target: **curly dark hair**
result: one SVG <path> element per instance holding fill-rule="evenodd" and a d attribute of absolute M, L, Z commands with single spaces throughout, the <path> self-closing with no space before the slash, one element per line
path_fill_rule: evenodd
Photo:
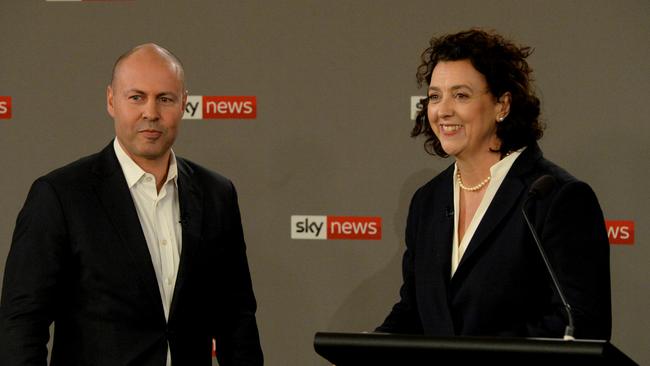
<path fill-rule="evenodd" d="M 419 66 L 416 75 L 419 86 L 430 84 L 433 70 L 439 61 L 450 61 L 469 60 L 475 69 L 485 77 L 490 93 L 498 99 L 509 91 L 511 95 L 510 111 L 506 119 L 498 123 L 496 134 L 501 143 L 499 151 L 502 156 L 510 152 L 532 144 L 542 137 L 544 126 L 539 119 L 540 111 L 540 102 L 532 88 L 532 70 L 525 59 L 533 52 L 532 48 L 525 46 L 518 46 L 494 32 L 480 29 L 472 29 L 462 32 L 432 38 L 429 46 L 421 55 L 422 62 Z M 421 100 L 423 108 L 418 112 L 414 127 L 411 132 L 412 137 L 423 135 L 427 138 L 423 146 L 429 154 L 448 157 L 430 125 L 427 114 L 427 98 Z"/>

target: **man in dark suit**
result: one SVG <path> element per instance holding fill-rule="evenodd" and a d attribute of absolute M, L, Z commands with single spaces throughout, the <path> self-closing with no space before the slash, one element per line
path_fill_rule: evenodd
<path fill-rule="evenodd" d="M 81 159 L 36 180 L 18 217 L 5 272 L 0 315 L 0 363 L 5 366 L 46 364 L 49 325 L 54 323 L 51 365 L 153 365 L 157 366 L 210 365 L 213 339 L 220 365 L 262 365 L 262 356 L 255 316 L 256 302 L 252 288 L 235 188 L 229 180 L 175 155 L 171 150 L 184 109 L 187 96 L 182 65 L 170 52 L 154 44 L 144 44 L 118 58 L 107 93 L 107 108 L 115 123 L 116 139 L 99 153 Z"/>

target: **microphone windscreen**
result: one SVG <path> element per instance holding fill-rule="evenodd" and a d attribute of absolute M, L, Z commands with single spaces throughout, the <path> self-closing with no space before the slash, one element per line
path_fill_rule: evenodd
<path fill-rule="evenodd" d="M 529 191 L 529 195 L 533 195 L 539 198 L 542 198 L 548 194 L 554 187 L 556 182 L 554 177 L 550 175 L 543 175 L 534 182 L 531 186 Z"/>

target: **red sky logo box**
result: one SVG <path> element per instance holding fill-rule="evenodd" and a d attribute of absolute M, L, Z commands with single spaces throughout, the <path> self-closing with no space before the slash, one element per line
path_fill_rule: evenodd
<path fill-rule="evenodd" d="M 382 236 L 382 221 L 381 217 L 354 216 L 328 216 L 306 215 L 291 215 L 291 239 L 298 239 L 337 240 L 380 240 Z"/>
<path fill-rule="evenodd" d="M 188 98 L 183 119 L 255 119 L 257 115 L 257 104 L 255 96 L 210 96 L 190 95 Z"/>
<path fill-rule="evenodd" d="M 608 235 L 609 243 L 612 244 L 617 244 L 634 245 L 634 236 L 635 231 L 634 226 L 634 221 L 624 220 L 606 220 L 606 226 Z"/>
<path fill-rule="evenodd" d="M 0 96 L 0 119 L 10 119 L 12 116 L 12 101 L 11 96 Z"/>

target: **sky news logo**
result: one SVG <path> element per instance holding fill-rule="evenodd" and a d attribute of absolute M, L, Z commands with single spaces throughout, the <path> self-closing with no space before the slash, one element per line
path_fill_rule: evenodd
<path fill-rule="evenodd" d="M 633 245 L 634 243 L 635 234 L 634 221 L 624 220 L 606 220 L 606 225 L 609 242 L 611 244 L 618 244 Z"/>
<path fill-rule="evenodd" d="M 11 96 L 0 96 L 0 119 L 8 119 L 12 118 L 12 101 Z"/>
<path fill-rule="evenodd" d="M 257 104 L 255 96 L 209 96 L 191 95 L 187 97 L 187 102 L 183 119 L 255 119 L 257 115 Z"/>
<path fill-rule="evenodd" d="M 340 216 L 291 215 L 291 239 L 298 239 L 337 240 L 380 240 L 382 235 L 382 222 L 381 217 Z"/>

